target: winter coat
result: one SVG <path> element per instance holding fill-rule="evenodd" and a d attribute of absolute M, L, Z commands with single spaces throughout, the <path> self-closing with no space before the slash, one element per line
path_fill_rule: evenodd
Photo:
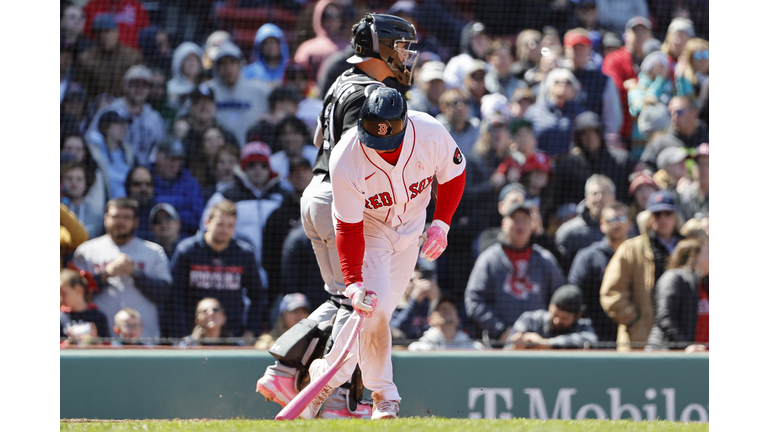
<path fill-rule="evenodd" d="M 142 56 L 138 50 L 119 44 L 112 52 L 105 52 L 101 47 L 95 46 L 81 53 L 78 58 L 78 66 L 76 82 L 82 83 L 90 98 L 103 93 L 108 93 L 116 97 L 123 96 L 123 83 L 124 75 L 131 66 L 142 64 Z"/>
<path fill-rule="evenodd" d="M 605 238 L 579 251 L 573 261 L 568 276 L 568 283 L 578 286 L 581 290 L 584 297 L 585 311 L 584 316 L 590 319 L 600 341 L 615 342 L 617 338 L 617 323 L 608 317 L 600 302 L 600 290 L 606 268 L 615 252 Z"/>
<path fill-rule="evenodd" d="M 578 203 L 583 200 L 586 182 L 589 177 L 594 174 L 604 174 L 612 180 L 616 188 L 616 200 L 625 203 L 629 202 L 629 185 L 628 178 L 630 170 L 629 155 L 626 151 L 606 146 L 600 132 L 601 145 L 594 154 L 589 154 L 582 149 L 583 144 L 580 136 L 585 127 L 579 124 L 582 118 L 577 118 L 574 128 L 574 147 L 569 154 L 559 161 L 555 167 L 552 185 L 555 197 L 553 207 L 557 210 L 562 204 L 571 203 Z"/>
<path fill-rule="evenodd" d="M 317 78 L 317 74 L 323 61 L 334 53 L 342 50 L 349 44 L 349 40 L 345 37 L 332 39 L 322 25 L 322 15 L 325 9 L 331 4 L 336 5 L 342 14 L 345 8 L 339 0 L 319 0 L 314 8 L 312 25 L 314 30 L 315 37 L 304 42 L 298 47 L 294 56 L 294 61 L 306 67 L 310 73 L 309 80 L 314 83 Z"/>
<path fill-rule="evenodd" d="M 617 345 L 619 350 L 629 350 L 629 343 L 646 342 L 654 321 L 654 307 L 652 297 L 652 293 L 656 284 L 657 273 L 660 276 L 664 269 L 657 269 L 657 261 L 663 262 L 664 255 L 658 260 L 651 245 L 651 239 L 649 234 L 645 234 L 622 243 L 606 267 L 600 291 L 600 302 L 609 317 L 619 324 L 618 328 Z"/>
<path fill-rule="evenodd" d="M 659 349 L 667 348 L 669 342 L 688 342 L 693 343 L 695 339 L 698 320 L 699 300 L 699 278 L 698 274 L 688 269 L 679 268 L 666 271 L 659 279 L 654 292 L 655 316 L 652 328 L 648 337 L 648 348 Z M 685 347 L 674 347 L 680 349 Z"/>
<path fill-rule="evenodd" d="M 467 315 L 483 330 L 487 330 L 491 339 L 497 338 L 521 316 L 523 312 L 547 308 L 552 294 L 558 288 L 564 284 L 565 279 L 554 257 L 549 252 L 537 245 L 532 245 L 533 249 L 525 273 L 532 286 L 531 290 L 515 295 L 511 285 L 511 273 L 516 270 L 500 244 L 495 244 L 481 254 L 476 261 L 469 278 L 465 294 L 465 304 Z"/>
<path fill-rule="evenodd" d="M 538 149 L 544 152 L 551 158 L 555 158 L 568 152 L 570 148 L 573 137 L 574 122 L 576 117 L 586 110 L 580 103 L 571 101 L 559 106 L 547 97 L 540 97 L 526 112 L 524 118 L 533 124 L 533 131 L 538 141 Z"/>
<path fill-rule="evenodd" d="M 172 77 L 168 82 L 166 87 L 169 99 L 174 106 L 178 108 L 181 97 L 189 94 L 195 89 L 196 83 L 188 79 L 182 72 L 182 66 L 186 58 L 190 55 L 195 55 L 202 62 L 203 49 L 193 42 L 184 42 L 176 48 L 173 54 L 171 69 L 172 69 Z"/>
<path fill-rule="evenodd" d="M 569 272 L 571 264 L 575 257 L 576 253 L 594 243 L 603 239 L 604 235 L 600 229 L 600 220 L 591 217 L 584 201 L 582 201 L 578 207 L 580 215 L 566 222 L 560 226 L 555 234 L 555 241 L 560 252 L 563 257 L 562 267 L 565 273 Z"/>
<path fill-rule="evenodd" d="M 623 121 L 622 108 L 618 91 L 611 80 L 601 71 L 590 64 L 586 68 L 580 69 L 573 69 L 572 72 L 582 86 L 577 102 L 581 103 L 587 110 L 597 113 L 601 118 L 604 126 L 604 130 L 608 133 L 618 133 Z"/>
<path fill-rule="evenodd" d="M 408 347 L 408 351 L 452 350 L 480 350 L 484 349 L 482 343 L 474 341 L 465 333 L 458 331 L 452 340 L 448 341 L 443 333 L 437 328 L 431 327 L 415 342 L 411 343 Z"/>
<path fill-rule="evenodd" d="M 131 119 L 131 123 L 127 126 L 127 131 L 124 143 L 131 149 L 137 164 L 144 166 L 148 166 L 156 145 L 160 143 L 165 136 L 166 129 L 164 121 L 160 114 L 156 111 L 147 103 L 143 105 L 140 113 L 136 115 L 131 114 L 128 109 L 125 98 L 119 98 L 113 102 L 107 107 L 97 112 L 94 117 L 88 129 L 89 133 L 93 131 L 99 132 L 99 121 L 104 112 L 114 110 Z"/>
<path fill-rule="evenodd" d="M 546 309 L 524 312 L 517 320 L 513 326 L 513 333 L 520 332 L 526 333 L 531 332 L 536 333 L 544 338 L 549 339 L 549 346 L 555 348 L 582 348 L 585 343 L 593 343 L 597 342 L 597 337 L 589 319 L 590 318 L 580 318 L 568 329 L 568 333 L 553 336 L 553 330 L 550 325 L 550 312 Z M 505 346 L 509 348 L 511 344 Z"/>
<path fill-rule="evenodd" d="M 245 145 L 246 132 L 255 119 L 268 111 L 268 101 L 269 89 L 265 86 L 248 80 L 245 75 L 245 69 L 241 70 L 237 80 L 232 87 L 227 86 L 218 75 L 217 68 L 213 67 L 214 79 L 208 82 L 208 86 L 213 90 L 217 106 L 216 120 L 235 135 L 238 144 L 241 148 Z M 240 50 L 234 43 L 227 41 L 222 44 L 216 58 L 216 62 L 225 56 L 233 56 L 237 58 L 243 58 Z"/>
<path fill-rule="evenodd" d="M 235 203 L 237 210 L 237 220 L 235 226 L 235 237 L 254 245 L 257 262 L 262 266 L 263 230 L 269 217 L 282 203 L 287 196 L 279 184 L 279 177 L 274 176 L 262 191 L 256 188 L 245 178 L 244 174 L 236 173 L 235 181 L 232 186 L 215 193 L 207 203 L 203 212 L 203 216 L 200 220 L 200 229 L 205 232 L 205 223 L 210 208 L 222 200 L 227 199 Z M 269 286 L 266 272 L 260 268 L 263 287 Z"/>
<path fill-rule="evenodd" d="M 204 204 L 202 196 L 202 189 L 199 183 L 190 173 L 187 169 L 182 168 L 177 178 L 169 180 L 163 179 L 156 174 L 154 164 L 151 168 L 155 184 L 154 188 L 155 200 L 159 203 L 167 203 L 172 205 L 178 213 L 181 220 L 181 228 L 180 237 L 182 238 L 194 235 L 197 231 L 198 223 L 202 214 Z"/>
<path fill-rule="evenodd" d="M 271 23 L 268 23 L 261 26 L 258 30 L 254 38 L 254 45 L 251 57 L 252 63 L 243 68 L 241 73 L 246 79 L 264 87 L 268 90 L 282 84 L 285 67 L 290 60 L 290 56 L 288 44 L 283 31 L 277 26 Z M 281 58 L 279 65 L 275 67 L 268 66 L 261 58 L 260 54 L 261 44 L 269 37 L 273 37 L 277 38 L 280 44 Z"/>
<path fill-rule="evenodd" d="M 105 179 L 108 200 L 109 199 L 126 196 L 125 181 L 127 175 L 134 163 L 134 153 L 132 147 L 124 143 L 114 151 L 109 151 L 104 142 L 104 137 L 96 130 L 86 133 L 85 140 L 91 155 L 99 171 L 107 175 Z"/>
<path fill-rule="evenodd" d="M 612 79 L 613 83 L 618 91 L 621 101 L 623 122 L 620 129 L 619 134 L 624 138 L 628 138 L 632 135 L 632 130 L 635 119 L 629 114 L 628 95 L 627 89 L 624 86 L 624 81 L 638 78 L 632 54 L 623 47 L 605 56 L 602 66 L 602 72 Z M 623 31 L 618 33 L 623 34 Z"/>

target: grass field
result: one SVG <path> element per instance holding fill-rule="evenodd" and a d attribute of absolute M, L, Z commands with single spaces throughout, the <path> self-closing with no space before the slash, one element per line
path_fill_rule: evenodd
<path fill-rule="evenodd" d="M 405 418 L 394 421 L 347 420 L 324 420 L 281 422 L 269 420 L 161 420 L 105 422 L 89 421 L 81 422 L 61 421 L 60 431 L 81 431 L 85 432 L 118 431 L 255 431 L 263 432 L 302 431 L 323 431 L 346 432 L 369 431 L 374 432 L 393 431 L 443 431 L 447 432 L 486 431 L 552 432 L 556 431 L 579 432 L 652 432 L 682 432 L 709 431 L 709 424 L 693 423 L 679 423 L 664 421 L 650 422 L 583 420 L 541 420 L 523 419 L 501 420 L 481 420 L 430 418 Z"/>

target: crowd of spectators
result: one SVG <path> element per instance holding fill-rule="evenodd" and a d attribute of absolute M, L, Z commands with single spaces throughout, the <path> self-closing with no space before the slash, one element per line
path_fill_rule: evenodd
<path fill-rule="evenodd" d="M 300 224 L 300 198 L 312 178 L 317 149 L 312 140 L 325 91 L 350 64 L 349 29 L 366 12 L 390 13 L 406 19 L 417 27 L 419 55 L 411 87 L 399 87 L 411 109 L 430 113 L 446 128 L 467 160 L 466 186 L 443 256 L 432 264 L 421 260 L 390 324 L 395 340 L 412 340 L 409 350 L 550 347 L 601 347 L 703 350 L 708 346 L 708 195 L 709 191 L 708 72 L 708 3 L 696 0 L 670 1 L 549 0 L 533 2 L 423 0 L 239 2 L 191 2 L 188 8 L 156 2 L 149 11 L 140 0 L 62 1 L 60 50 L 61 344 L 86 344 L 94 338 L 110 338 L 113 345 L 172 343 L 182 346 L 255 343 L 261 350 L 327 299 L 312 247 Z"/>

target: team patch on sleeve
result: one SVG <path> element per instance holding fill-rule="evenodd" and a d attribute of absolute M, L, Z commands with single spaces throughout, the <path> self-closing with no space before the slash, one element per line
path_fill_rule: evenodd
<path fill-rule="evenodd" d="M 463 159 L 463 155 L 458 147 L 457 147 L 454 153 L 453 160 L 453 161 L 456 165 L 460 165 L 462 163 Z"/>

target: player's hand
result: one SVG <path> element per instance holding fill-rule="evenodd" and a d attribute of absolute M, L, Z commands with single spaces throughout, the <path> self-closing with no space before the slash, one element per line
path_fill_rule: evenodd
<path fill-rule="evenodd" d="M 450 228 L 450 227 L 441 220 L 437 219 L 432 222 L 430 227 L 420 238 L 425 239 L 420 256 L 422 258 L 426 258 L 427 261 L 433 261 L 440 256 L 447 246 L 447 234 Z"/>
<path fill-rule="evenodd" d="M 344 295 L 352 300 L 352 306 L 358 314 L 365 318 L 369 318 L 372 316 L 377 304 L 377 295 L 372 291 L 367 291 L 361 282 L 357 282 L 347 286 Z"/>

